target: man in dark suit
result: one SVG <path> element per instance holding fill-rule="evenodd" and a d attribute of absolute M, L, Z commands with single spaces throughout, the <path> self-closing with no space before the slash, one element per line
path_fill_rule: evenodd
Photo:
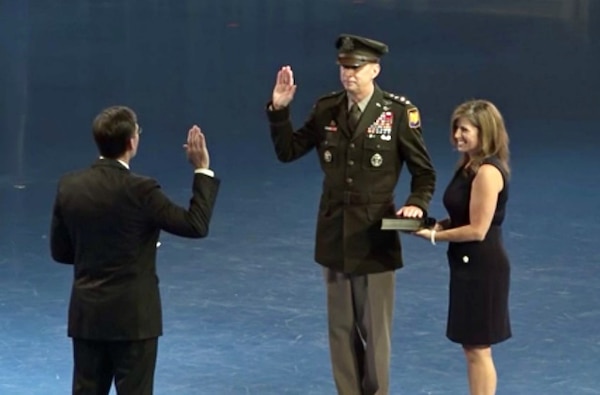
<path fill-rule="evenodd" d="M 103 110 L 93 121 L 93 135 L 101 156 L 90 168 L 65 175 L 59 183 L 53 211 L 51 230 L 51 251 L 53 259 L 59 262 L 74 265 L 74 278 L 69 309 L 68 332 L 73 342 L 74 360 L 73 395 L 108 395 L 113 380 L 119 395 L 152 395 L 158 338 L 162 333 L 162 317 L 156 265 L 157 241 L 161 230 L 184 237 L 201 238 L 208 234 L 209 225 L 220 182 L 209 168 L 209 155 L 203 134 L 197 126 L 190 128 L 184 149 L 195 171 L 193 178 L 192 197 L 187 210 L 171 202 L 155 180 L 131 173 L 128 162 L 136 155 L 141 131 L 135 114 L 130 108 L 115 106 Z"/>
<path fill-rule="evenodd" d="M 286 162 L 296 160 L 316 148 L 324 176 L 323 187 L 317 222 L 315 260 L 324 267 L 327 290 L 329 338 L 333 374 L 339 395 L 389 395 L 389 371 L 395 280 L 395 270 L 403 266 L 399 233 L 380 230 L 381 219 L 386 216 L 420 218 L 425 215 L 435 187 L 435 173 L 422 136 L 419 110 L 405 98 L 381 90 L 374 82 L 380 71 L 380 59 L 388 50 L 388 46 L 378 41 L 352 35 L 341 35 L 336 42 L 341 81 L 344 89 L 319 98 L 303 126 L 295 132 L 290 120 L 289 106 L 296 91 L 292 70 L 288 65 L 280 70 L 267 111 L 273 143 L 279 160 Z M 411 193 L 397 212 L 394 203 L 394 192 L 404 163 L 411 174 Z"/>

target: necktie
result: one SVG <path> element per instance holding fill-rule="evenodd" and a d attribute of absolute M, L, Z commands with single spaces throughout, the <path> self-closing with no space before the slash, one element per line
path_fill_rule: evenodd
<path fill-rule="evenodd" d="M 349 113 L 348 120 L 349 127 L 353 133 L 355 130 L 361 115 L 361 111 L 358 105 L 356 103 L 351 106 Z"/>

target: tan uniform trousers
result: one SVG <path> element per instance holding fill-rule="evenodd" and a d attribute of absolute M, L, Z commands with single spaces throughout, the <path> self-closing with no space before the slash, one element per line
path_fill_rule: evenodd
<path fill-rule="evenodd" d="M 389 373 L 391 353 L 391 334 L 395 289 L 395 271 L 390 271 L 373 274 L 355 276 L 341 273 L 325 268 L 324 273 L 327 289 L 327 301 L 330 353 L 333 375 L 339 395 L 389 395 Z"/>

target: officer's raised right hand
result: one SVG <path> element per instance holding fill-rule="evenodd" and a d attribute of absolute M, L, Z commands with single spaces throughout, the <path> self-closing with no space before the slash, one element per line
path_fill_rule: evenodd
<path fill-rule="evenodd" d="M 290 66 L 283 66 L 278 72 L 275 86 L 273 90 L 272 99 L 272 106 L 274 110 L 278 110 L 288 106 L 293 99 L 296 90 L 296 86 L 294 83 L 293 72 Z"/>

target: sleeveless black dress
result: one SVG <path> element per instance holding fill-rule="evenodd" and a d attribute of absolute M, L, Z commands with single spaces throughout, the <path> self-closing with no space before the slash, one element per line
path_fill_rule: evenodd
<path fill-rule="evenodd" d="M 482 163 L 493 165 L 499 169 L 504 179 L 504 188 L 499 194 L 496 208 L 491 226 L 483 241 L 453 243 L 449 243 L 447 253 L 450 271 L 449 304 L 446 336 L 452 341 L 466 345 L 489 345 L 501 342 L 511 337 L 511 329 L 508 306 L 510 275 L 510 265 L 503 243 L 501 226 L 505 216 L 505 209 L 508 198 L 508 177 L 496 158 L 488 158 Z M 469 207 L 471 187 L 475 174 L 468 174 L 460 168 L 456 173 L 444 193 L 443 202 L 451 220 L 451 227 L 459 227 L 469 223 Z"/>

